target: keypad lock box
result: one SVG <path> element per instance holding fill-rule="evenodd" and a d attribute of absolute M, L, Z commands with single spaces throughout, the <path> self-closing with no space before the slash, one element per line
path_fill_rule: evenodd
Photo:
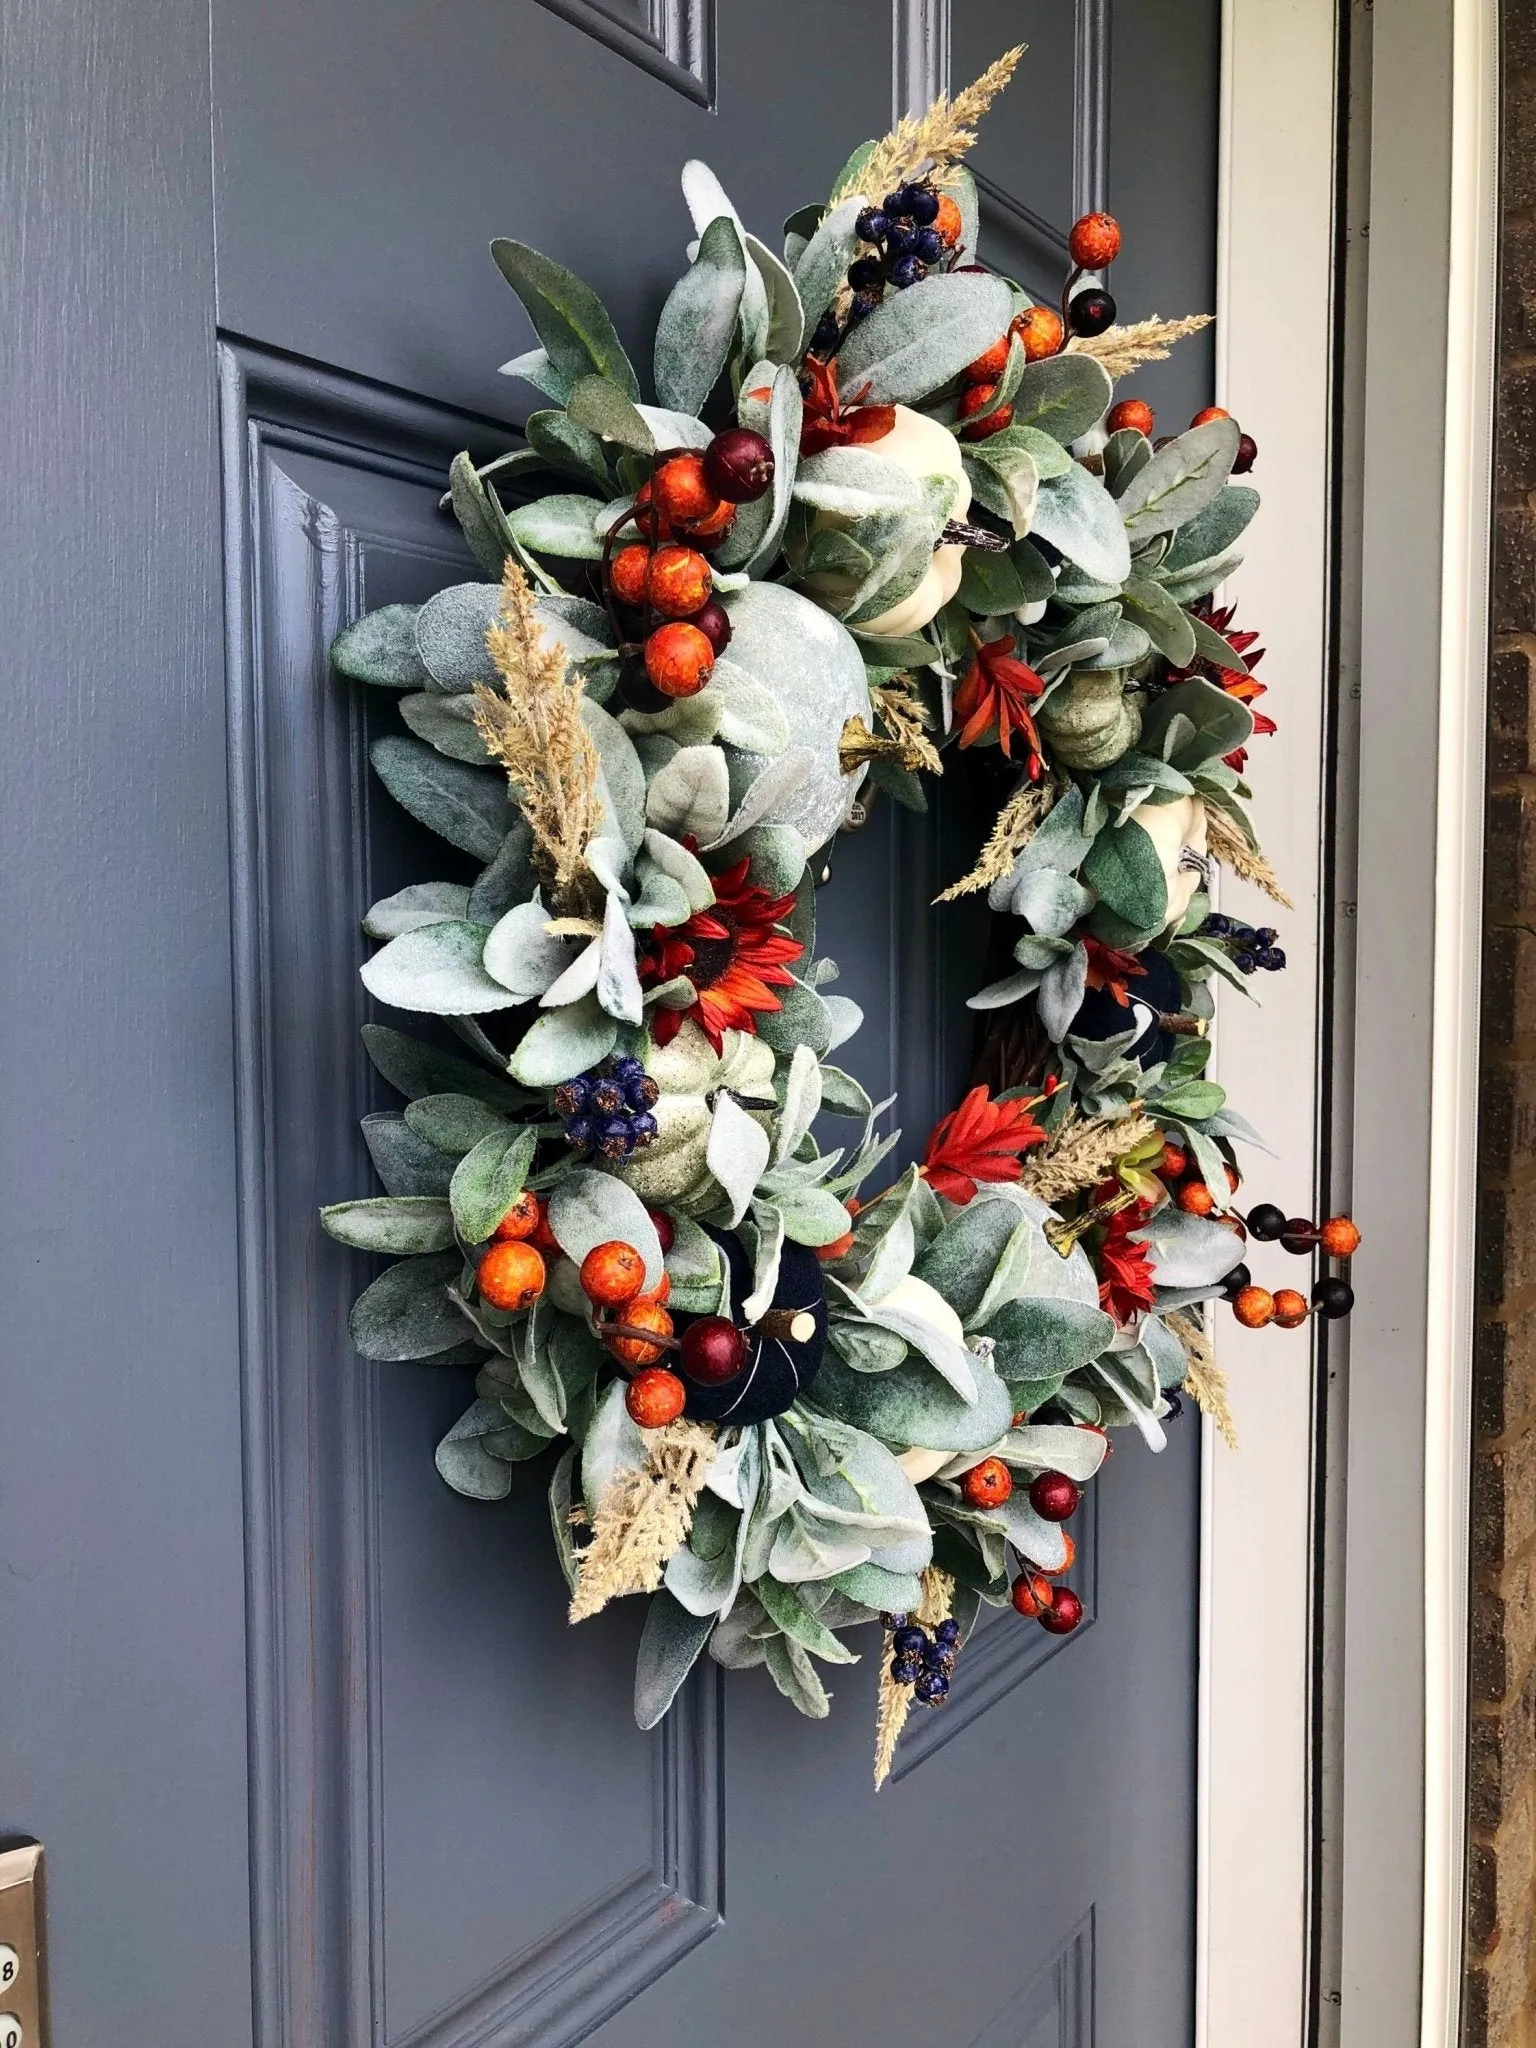
<path fill-rule="evenodd" d="M 47 2035 L 42 1877 L 43 1850 L 36 1842 L 10 1838 L 0 1845 L 0 2048 L 47 2048 Z"/>

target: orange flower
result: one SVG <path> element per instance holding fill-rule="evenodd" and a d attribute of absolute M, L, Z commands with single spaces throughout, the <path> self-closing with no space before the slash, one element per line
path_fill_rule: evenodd
<path fill-rule="evenodd" d="M 782 1008 L 772 990 L 794 984 L 786 965 L 803 954 L 803 945 L 775 928 L 794 909 L 794 895 L 773 899 L 766 890 L 747 881 L 750 859 L 744 858 L 714 878 L 715 903 L 677 927 L 657 927 L 637 963 L 641 986 L 652 987 L 686 973 L 696 989 L 696 1001 L 685 1010 L 658 1008 L 652 1013 L 652 1031 L 658 1046 L 670 1043 L 687 1017 L 696 1020 L 718 1055 L 726 1028 L 756 1032 L 756 1014 Z"/>
<path fill-rule="evenodd" d="M 1029 775 L 1035 781 L 1041 771 L 1038 737 L 1029 704 L 1045 689 L 1042 678 L 1014 654 L 1013 636 L 1005 634 L 996 640 L 979 647 L 954 696 L 954 717 L 960 728 L 958 744 L 963 749 L 974 744 L 994 728 L 1002 754 L 1011 760 L 1011 739 L 1015 732 L 1023 734 L 1029 750 Z"/>
<path fill-rule="evenodd" d="M 1086 986 L 1091 989 L 1108 991 L 1120 1006 L 1129 1007 L 1128 979 L 1145 976 L 1147 969 L 1134 954 L 1112 948 L 1085 932 L 1079 936 L 1088 956 Z"/>
<path fill-rule="evenodd" d="M 1140 1310 L 1151 1306 L 1155 1296 L 1150 1249 L 1143 1243 L 1132 1241 L 1130 1233 L 1143 1227 L 1151 1205 L 1139 1201 L 1109 1219 L 1096 1259 L 1100 1278 L 1100 1306 L 1120 1325 L 1125 1325 Z"/>
<path fill-rule="evenodd" d="M 846 403 L 839 398 L 837 365 L 808 355 L 803 366 L 806 385 L 800 451 L 806 457 L 836 446 L 855 445 L 877 440 L 890 432 L 895 424 L 895 408 L 890 405 L 871 405 L 862 402 L 868 389 L 867 383 Z"/>
<path fill-rule="evenodd" d="M 920 1171 L 937 1193 L 958 1204 L 968 1203 L 976 1195 L 979 1182 L 1018 1182 L 1022 1172 L 1022 1153 L 1045 1140 L 1046 1134 L 1029 1113 L 1040 1098 L 991 1101 L 987 1087 L 977 1085 L 965 1097 L 957 1109 L 944 1116 L 932 1131 Z"/>

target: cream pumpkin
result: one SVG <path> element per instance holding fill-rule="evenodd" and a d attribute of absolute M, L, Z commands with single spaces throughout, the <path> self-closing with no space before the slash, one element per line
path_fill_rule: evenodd
<path fill-rule="evenodd" d="M 1181 864 L 1185 848 L 1204 857 L 1207 847 L 1207 814 L 1202 800 L 1196 796 L 1184 796 L 1164 805 L 1142 804 L 1135 813 L 1135 819 L 1152 841 L 1161 862 L 1168 891 L 1168 925 L 1181 921 L 1198 889 L 1203 885 L 1203 874 L 1199 868 Z"/>

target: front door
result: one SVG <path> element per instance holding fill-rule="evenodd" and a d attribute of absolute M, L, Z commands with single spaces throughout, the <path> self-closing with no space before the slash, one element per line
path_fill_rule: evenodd
<path fill-rule="evenodd" d="M 703 156 L 765 241 L 901 106 L 966 82 L 1015 40 L 1031 47 L 973 159 L 984 197 L 982 254 L 1049 296 L 1075 212 L 1107 203 L 1127 230 L 1115 286 L 1128 318 L 1212 303 L 1217 5 L 1110 10 L 1108 0 L 796 1 L 462 0 L 434 7 L 346 0 L 214 0 L 212 185 L 179 175 L 165 200 L 125 138 L 118 172 L 216 279 L 224 535 L 208 519 L 212 437 L 157 450 L 172 488 L 135 494 L 68 604 L 131 581 L 174 502 L 195 541 L 175 598 L 205 624 L 221 578 L 227 617 L 230 924 L 190 916 L 167 968 L 163 900 L 118 896 L 117 998 L 90 1005 L 109 1061 L 159 1007 L 163 977 L 216 993 L 233 957 L 230 1071 L 195 1050 L 56 1164 L 76 1227 L 106 1176 L 130 1233 L 141 1135 L 170 1123 L 204 1148 L 183 1191 L 231 1283 L 201 1325 L 150 1286 L 117 1294 L 110 1324 L 144 1360 L 137 1398 L 111 1401 L 110 1469 L 152 1466 L 160 1486 L 142 1571 L 119 1571 L 113 1528 L 92 1516 L 107 1435 L 98 1411 L 41 1407 L 0 1440 L 27 1506 L 6 1561 L 34 1559 L 49 1593 L 22 1603 L 5 1715 L 16 1758 L 6 1818 L 50 1848 L 58 2040 L 80 2048 L 151 2039 L 161 2048 L 471 2048 L 471 2044 L 816 2044 L 816 2048 L 1170 2048 L 1193 2035 L 1198 1433 L 1186 1418 L 1159 1459 L 1128 1440 L 1092 1495 L 1082 1584 L 1091 1624 L 1061 1640 L 996 1617 L 971 1647 L 954 1703 L 911 1724 L 882 1793 L 870 1781 L 877 1642 L 841 1679 L 830 1720 L 804 1722 L 758 1672 L 698 1672 L 660 1731 L 642 1736 L 629 1713 L 639 1602 L 569 1632 L 538 1466 L 495 1508 L 462 1501 L 436 1479 L 431 1449 L 470 1396 L 463 1371 L 362 1363 L 345 1335 L 362 1262 L 316 1233 L 316 1206 L 367 1184 L 358 1117 L 391 1102 L 361 1057 L 360 914 L 371 900 L 435 871 L 433 851 L 369 779 L 365 749 L 379 711 L 328 670 L 329 639 L 358 612 L 477 574 L 438 504 L 452 455 L 503 451 L 529 394 L 495 373 L 532 338 L 485 250 L 497 233 L 543 248 L 597 288 L 639 361 L 690 233 L 677 172 Z M 868 1019 L 849 1062 L 916 1137 L 956 1100 L 974 1053 L 963 998 L 981 977 L 986 918 L 929 908 L 979 836 L 957 786 L 922 820 L 881 802 L 837 855 L 820 941 Z M 224 764 L 206 744 L 163 784 L 130 744 L 123 755 L 135 803 L 185 808 L 203 892 L 217 900 Z M 117 53 L 178 165 L 208 146 L 198 92 L 152 91 L 165 27 L 146 19 Z M 207 731 L 225 718 L 215 690 L 175 672 L 176 634 L 134 685 L 127 629 L 110 718 L 132 732 L 182 689 Z M 97 473 L 144 452 L 130 418 L 158 377 L 142 353 L 98 421 Z M 109 1317 L 54 1268 L 35 1296 L 83 1357 L 108 1347 Z M 1136 387 L 1176 418 L 1209 398 L 1209 356 L 1198 340 Z M 112 1628 L 76 1639 L 60 1560 L 95 1526 L 70 1568 Z M 66 1086 L 71 1051 L 49 1036 L 26 1087 Z M 92 1713 L 60 1715 L 58 1683 L 97 1696 Z M 176 1436 L 183 1382 L 201 1433 Z"/>

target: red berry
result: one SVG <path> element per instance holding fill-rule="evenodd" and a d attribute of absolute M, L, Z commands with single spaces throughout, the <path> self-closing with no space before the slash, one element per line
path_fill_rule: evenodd
<path fill-rule="evenodd" d="M 1118 254 L 1121 246 L 1121 232 L 1118 224 L 1110 214 L 1100 212 L 1082 216 L 1075 223 L 1069 235 L 1069 252 L 1072 261 L 1078 268 L 1097 270 L 1107 268 Z"/>
<path fill-rule="evenodd" d="M 661 546 L 651 559 L 647 589 L 651 603 L 663 617 L 671 619 L 688 618 L 711 599 L 713 585 L 709 564 L 698 550 L 675 544 Z"/>
<path fill-rule="evenodd" d="M 1202 1217 L 1210 1215 L 1216 1205 L 1214 1196 L 1202 1179 L 1184 1181 L 1175 1192 L 1175 1201 L 1178 1208 L 1186 1213 Z"/>
<path fill-rule="evenodd" d="M 496 1241 L 511 1241 L 533 1238 L 540 1221 L 543 1207 L 537 1195 L 525 1189 L 512 1203 L 492 1234 Z"/>
<path fill-rule="evenodd" d="M 492 1306 L 505 1311 L 516 1312 L 530 1307 L 543 1291 L 546 1276 L 544 1262 L 539 1252 L 530 1244 L 519 1240 L 492 1244 L 480 1261 L 476 1272 L 477 1288 L 482 1298 Z"/>
<path fill-rule="evenodd" d="M 1309 1311 L 1308 1301 L 1298 1290 L 1283 1287 L 1274 1293 L 1274 1320 L 1281 1327 L 1289 1329 L 1298 1327 L 1306 1321 Z"/>
<path fill-rule="evenodd" d="M 1076 1511 L 1081 1499 L 1081 1489 L 1069 1476 L 1056 1471 L 1048 1471 L 1038 1475 L 1031 1484 L 1029 1494 L 1031 1505 L 1042 1519 L 1053 1522 L 1065 1522 Z"/>
<path fill-rule="evenodd" d="M 1259 1286 L 1250 1284 L 1239 1291 L 1233 1302 L 1233 1312 L 1238 1322 L 1246 1328 L 1255 1329 L 1264 1327 L 1274 1318 L 1275 1302 L 1269 1291 Z"/>
<path fill-rule="evenodd" d="M 1010 336 L 1006 333 L 968 365 L 963 373 L 966 385 L 993 384 L 1000 378 L 1006 365 L 1009 351 Z"/>
<path fill-rule="evenodd" d="M 669 1338 L 673 1335 L 673 1322 L 669 1313 L 659 1302 L 649 1299 L 634 1299 L 621 1307 L 616 1313 L 628 1330 L 637 1334 L 624 1335 L 604 1328 L 603 1339 L 612 1356 L 629 1367 L 647 1367 L 655 1364 L 665 1355 L 666 1345 L 653 1340 Z"/>
<path fill-rule="evenodd" d="M 662 1427 L 676 1419 L 682 1413 L 686 1399 L 686 1391 L 681 1380 L 673 1373 L 664 1369 L 650 1367 L 637 1373 L 626 1388 L 625 1405 L 631 1418 L 640 1428 L 651 1429 Z"/>
<path fill-rule="evenodd" d="M 1016 319 L 1014 326 L 1021 339 L 1027 360 L 1037 360 L 1060 352 L 1065 338 L 1061 316 L 1053 309 L 1045 306 L 1034 306 Z"/>
<path fill-rule="evenodd" d="M 613 558 L 610 569 L 610 586 L 616 598 L 625 605 L 638 609 L 645 604 L 651 556 L 648 548 L 633 543 L 619 550 Z"/>
<path fill-rule="evenodd" d="M 1008 1467 L 1000 1458 L 993 1456 L 983 1460 L 964 1474 L 961 1483 L 962 1495 L 970 1506 L 984 1509 L 1000 1506 L 1008 1500 L 1013 1492 L 1013 1477 Z"/>
<path fill-rule="evenodd" d="M 1187 1172 L 1189 1163 L 1187 1151 L 1173 1140 L 1165 1140 L 1157 1171 L 1164 1177 L 1170 1179 L 1179 1179 Z"/>
<path fill-rule="evenodd" d="M 671 1216 L 664 1210 L 648 1209 L 647 1213 L 657 1233 L 661 1250 L 664 1255 L 671 1250 L 675 1239 L 675 1225 Z"/>
<path fill-rule="evenodd" d="M 1071 1588 L 1064 1585 L 1057 1585 L 1053 1589 L 1051 1608 L 1039 1617 L 1042 1627 L 1054 1634 L 1066 1634 L 1076 1630 L 1083 1618 L 1083 1607 L 1080 1598 Z"/>
<path fill-rule="evenodd" d="M 701 1385 L 715 1386 L 735 1378 L 745 1363 L 749 1346 L 744 1333 L 726 1318 L 719 1316 L 704 1316 L 692 1323 L 682 1334 L 680 1360 L 684 1374 Z"/>
<path fill-rule="evenodd" d="M 1069 1571 L 1076 1561 L 1077 1551 L 1075 1540 L 1069 1531 L 1063 1529 L 1062 1535 L 1065 1546 L 1065 1555 L 1063 1561 L 1059 1566 L 1052 1568 L 1047 1575 L 1053 1577 Z"/>
<path fill-rule="evenodd" d="M 843 1258 L 854 1243 L 854 1232 L 850 1230 L 831 1242 L 815 1248 L 816 1257 L 825 1264 Z"/>
<path fill-rule="evenodd" d="M 1198 412 L 1191 421 L 1191 428 L 1195 428 L 1215 420 L 1231 419 L 1231 415 L 1226 409 L 1213 405 Z"/>
<path fill-rule="evenodd" d="M 731 639 L 732 629 L 729 615 L 718 599 L 712 598 L 687 621 L 704 634 L 716 656 L 724 652 Z"/>
<path fill-rule="evenodd" d="M 673 622 L 657 628 L 646 640 L 644 650 L 646 672 L 653 685 L 666 696 L 673 698 L 690 697 L 705 688 L 713 669 L 714 651 L 706 635 L 695 626 L 684 622 Z"/>
<path fill-rule="evenodd" d="M 1253 437 L 1245 433 L 1240 433 L 1238 448 L 1232 467 L 1234 474 L 1245 474 L 1251 471 L 1257 458 L 1257 445 Z"/>
<path fill-rule="evenodd" d="M 750 429 L 736 427 L 717 433 L 704 453 L 703 470 L 705 482 L 719 499 L 733 503 L 751 502 L 761 498 L 770 488 L 774 480 L 775 461 L 770 445 L 762 435 Z"/>
<path fill-rule="evenodd" d="M 698 548 L 708 551 L 718 544 L 731 529 L 737 507 L 728 501 L 722 500 L 711 513 L 685 524 L 683 530 Z"/>
<path fill-rule="evenodd" d="M 1126 399 L 1112 407 L 1106 418 L 1106 428 L 1112 433 L 1123 430 L 1133 430 L 1151 439 L 1155 426 L 1155 415 L 1152 407 L 1141 399 Z"/>
<path fill-rule="evenodd" d="M 600 1306 L 617 1307 L 633 1300 L 643 1288 L 645 1279 L 645 1260 L 635 1247 L 622 1241 L 607 1241 L 592 1248 L 582 1261 L 579 1274 L 580 1285 L 589 1299 Z"/>
<path fill-rule="evenodd" d="M 1052 1608 L 1055 1590 L 1047 1577 L 1039 1573 L 1022 1572 L 1013 1580 L 1011 1591 L 1012 1605 L 1019 1614 L 1029 1619 L 1038 1619 Z"/>
<path fill-rule="evenodd" d="M 689 523 L 706 518 L 717 511 L 720 503 L 719 493 L 712 489 L 706 478 L 703 458 L 696 452 L 688 451 L 671 456 L 656 469 L 651 489 L 655 504 L 664 517 L 676 523 Z"/>

